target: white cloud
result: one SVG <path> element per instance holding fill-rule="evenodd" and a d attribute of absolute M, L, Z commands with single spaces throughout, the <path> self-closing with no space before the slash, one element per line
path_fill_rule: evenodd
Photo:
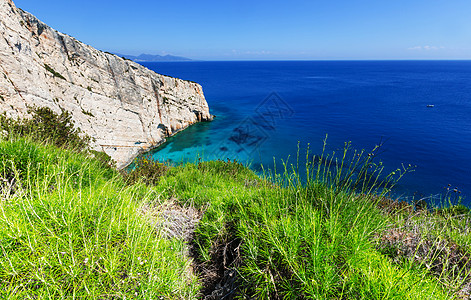
<path fill-rule="evenodd" d="M 276 54 L 274 52 L 263 50 L 258 51 L 242 50 L 233 49 L 229 52 L 231 53 L 226 53 L 225 56 L 239 56 L 243 57 L 248 56 L 266 56 Z"/>
<path fill-rule="evenodd" d="M 416 46 L 408 48 L 407 50 L 420 51 L 433 51 L 443 49 L 445 49 L 445 47 L 441 46 L 431 46 L 427 45 L 425 46 Z"/>
<path fill-rule="evenodd" d="M 252 55 L 266 55 L 273 54 L 269 51 L 261 50 L 263 51 L 246 51 L 245 54 Z"/>

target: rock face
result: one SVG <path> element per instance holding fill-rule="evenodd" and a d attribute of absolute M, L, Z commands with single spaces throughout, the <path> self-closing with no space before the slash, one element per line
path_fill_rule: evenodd
<path fill-rule="evenodd" d="M 17 8 L 11 0 L 0 0 L 0 112 L 4 112 L 11 117 L 23 117 L 27 115 L 27 106 L 46 106 L 59 113 L 62 109 L 69 111 L 76 126 L 93 138 L 92 148 L 108 153 L 116 162 L 118 167 L 124 167 L 138 154 L 165 142 L 165 138 L 194 123 L 211 119 L 209 108 L 199 84 L 157 74 L 136 63 L 111 54 L 102 52 L 46 25 L 32 15 Z"/>

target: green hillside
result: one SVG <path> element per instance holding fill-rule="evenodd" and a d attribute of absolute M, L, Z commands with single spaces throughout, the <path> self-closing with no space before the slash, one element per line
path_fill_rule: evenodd
<path fill-rule="evenodd" d="M 43 128 L 44 122 L 21 123 L 2 118 L 3 137 L 0 141 L 0 299 L 201 299 L 239 298 L 246 299 L 459 299 L 470 296 L 470 215 L 468 209 L 459 205 L 440 208 L 394 201 L 387 197 L 385 186 L 391 186 L 377 178 L 388 178 L 392 185 L 407 169 L 388 176 L 377 177 L 382 169 L 365 153 L 345 149 L 334 167 L 332 157 L 320 156 L 304 166 L 285 164 L 285 169 L 275 175 L 267 170 L 262 177 L 236 161 L 208 161 L 169 166 L 143 158 L 136 161 L 136 169 L 128 173 L 116 171 L 99 155 L 76 142 L 57 144 L 57 137 L 35 139 L 25 128 Z M 64 118 L 54 124 L 67 124 L 70 120 Z M 73 134 L 73 127 L 65 131 Z"/>

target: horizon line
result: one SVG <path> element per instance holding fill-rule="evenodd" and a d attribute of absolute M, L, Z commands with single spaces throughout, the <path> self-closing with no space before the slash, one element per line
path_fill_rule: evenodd
<path fill-rule="evenodd" d="M 299 61 L 357 61 L 471 61 L 471 58 L 463 59 L 226 59 L 228 60 L 220 59 L 193 59 L 189 58 L 189 60 L 160 61 L 135 61 L 138 62 L 144 62 L 142 63 L 151 62 L 160 62 L 164 63 L 173 62 L 179 62 L 183 63 L 188 62 L 276 62 Z"/>

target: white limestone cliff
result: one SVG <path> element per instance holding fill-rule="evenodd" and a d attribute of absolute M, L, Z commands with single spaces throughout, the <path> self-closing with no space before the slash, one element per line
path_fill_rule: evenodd
<path fill-rule="evenodd" d="M 62 109 L 70 112 L 75 125 L 94 139 L 92 148 L 108 153 L 116 162 L 118 167 L 124 167 L 138 154 L 161 144 L 166 137 L 197 122 L 211 119 L 209 108 L 199 84 L 157 74 L 138 64 L 111 54 L 102 52 L 46 25 L 32 15 L 17 8 L 11 0 L 0 0 L 0 113 L 4 112 L 10 117 L 23 117 L 27 115 L 27 106 L 46 106 L 59 113 Z"/>

